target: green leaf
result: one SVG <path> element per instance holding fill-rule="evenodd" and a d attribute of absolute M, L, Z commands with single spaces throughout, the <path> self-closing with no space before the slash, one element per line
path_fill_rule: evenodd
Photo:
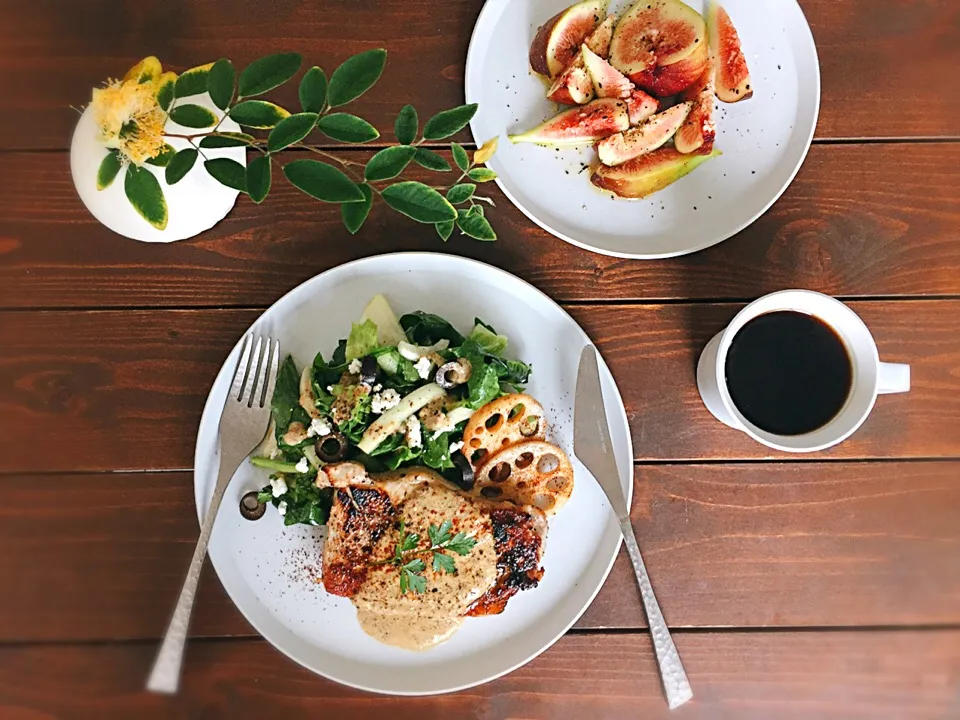
<path fill-rule="evenodd" d="M 401 553 L 411 551 L 415 549 L 419 543 L 419 535 L 415 533 L 409 534 L 405 533 L 405 530 L 402 526 L 400 531 L 401 537 L 401 541 L 399 547 L 399 552 Z"/>
<path fill-rule="evenodd" d="M 426 148 L 418 147 L 414 157 L 414 161 L 421 166 L 434 171 L 443 172 L 448 172 L 452 169 L 448 161 L 438 154 Z"/>
<path fill-rule="evenodd" d="M 447 241 L 452 233 L 456 222 L 451 220 L 438 223 L 435 224 L 435 227 L 442 240 Z"/>
<path fill-rule="evenodd" d="M 192 68 L 184 72 L 177 78 L 175 88 L 175 94 L 177 98 L 182 98 L 207 92 L 208 78 L 209 71 L 212 67 L 212 62 L 204 65 Z"/>
<path fill-rule="evenodd" d="M 441 552 L 434 552 L 432 564 L 433 570 L 437 572 L 445 572 L 449 574 L 456 574 L 456 567 L 454 559 L 452 557 Z"/>
<path fill-rule="evenodd" d="M 458 204 L 467 200 L 472 197 L 476 188 L 476 185 L 471 183 L 462 183 L 452 187 L 447 193 L 447 199 L 453 204 Z"/>
<path fill-rule="evenodd" d="M 230 110 L 229 115 L 234 121 L 243 126 L 259 129 L 269 129 L 274 127 L 283 119 L 290 116 L 289 112 L 281 107 L 270 102 L 258 100 L 240 102 Z"/>
<path fill-rule="evenodd" d="M 263 201 L 270 189 L 271 185 L 271 159 L 269 155 L 258 155 L 247 165 L 246 172 L 246 190 L 253 202 L 257 204 Z"/>
<path fill-rule="evenodd" d="M 474 538 L 467 536 L 462 532 L 456 534 L 444 547 L 462 556 L 467 555 L 473 548 L 477 542 Z"/>
<path fill-rule="evenodd" d="M 171 159 L 175 156 L 177 151 L 169 144 L 165 143 L 163 148 L 157 156 L 147 159 L 146 162 L 151 165 L 158 167 L 166 167 L 169 163 Z"/>
<path fill-rule="evenodd" d="M 176 95 L 176 89 L 177 79 L 172 73 L 170 77 L 161 77 L 159 85 L 157 89 L 156 96 L 158 104 L 164 111 L 168 110 Z"/>
<path fill-rule="evenodd" d="M 457 165 L 463 172 L 466 172 L 470 166 L 470 160 L 467 151 L 462 146 L 454 142 L 451 145 L 452 154 Z"/>
<path fill-rule="evenodd" d="M 484 208 L 478 205 L 472 205 L 467 212 L 468 215 L 473 216 L 477 216 L 484 217 Z"/>
<path fill-rule="evenodd" d="M 395 135 L 397 139 L 401 144 L 408 145 L 412 143 L 416 137 L 418 129 L 418 118 L 416 110 L 413 106 L 408 104 L 402 108 L 396 119 L 394 126 Z"/>
<path fill-rule="evenodd" d="M 303 111 L 318 113 L 322 110 L 326 101 L 327 89 L 327 80 L 325 74 L 321 68 L 313 66 L 304 74 L 299 87 L 299 98 Z"/>
<path fill-rule="evenodd" d="M 188 173 L 195 163 L 199 152 L 193 148 L 187 148 L 180 151 L 170 160 L 165 169 L 165 179 L 168 185 L 173 185 L 177 183 Z"/>
<path fill-rule="evenodd" d="M 487 182 L 497 178 L 497 174 L 493 171 L 487 168 L 474 168 L 468 172 L 468 177 L 473 181 L 481 183 Z"/>
<path fill-rule="evenodd" d="M 369 318 L 360 323 L 352 323 L 351 331 L 347 339 L 345 360 L 350 361 L 362 358 L 372 353 L 378 346 L 378 328 L 374 321 Z M 413 535 L 417 540 L 419 536 Z"/>
<path fill-rule="evenodd" d="M 207 89 L 210 96 L 215 105 L 222 110 L 226 110 L 233 98 L 235 78 L 235 71 L 230 59 L 220 59 L 214 63 L 209 72 L 207 80 Z"/>
<path fill-rule="evenodd" d="M 340 203 L 348 203 L 365 201 L 365 195 L 356 184 L 340 170 L 326 163 L 316 160 L 303 159 L 292 161 L 283 167 L 284 174 L 293 185 L 310 196 L 325 202 Z"/>
<path fill-rule="evenodd" d="M 165 230 L 168 220 L 168 209 L 161 187 L 157 179 L 149 169 L 139 167 L 131 163 L 128 167 L 125 177 L 124 188 L 126 196 L 133 207 L 148 223 L 159 230 Z"/>
<path fill-rule="evenodd" d="M 483 241 L 493 241 L 497 239 L 496 235 L 488 221 L 479 213 L 460 210 L 458 216 L 457 224 L 463 233 L 472 238 Z"/>
<path fill-rule="evenodd" d="M 204 137 L 200 140 L 199 147 L 205 149 L 213 149 L 249 146 L 257 140 L 251 135 L 239 132 L 233 132 L 222 131 Z"/>
<path fill-rule="evenodd" d="M 456 218 L 456 209 L 438 192 L 422 183 L 410 181 L 393 184 L 387 187 L 380 193 L 389 206 L 401 213 L 419 222 L 428 223 L 436 223 L 450 220 Z"/>
<path fill-rule="evenodd" d="M 268 150 L 275 153 L 303 139 L 310 133 L 317 122 L 318 114 L 311 112 L 305 112 L 291 115 L 281 120 L 270 133 L 268 139 Z"/>
<path fill-rule="evenodd" d="M 373 196 L 372 190 L 366 183 L 357 185 L 365 197 L 364 202 L 359 202 L 345 203 L 341 205 L 341 212 L 344 225 L 351 234 L 356 234 L 366 219 L 372 206 Z"/>
<path fill-rule="evenodd" d="M 343 142 L 352 143 L 363 143 L 379 138 L 379 132 L 368 122 L 354 115 L 347 113 L 333 113 L 320 118 L 317 124 L 319 130 L 332 139 Z"/>
<path fill-rule="evenodd" d="M 327 99 L 331 107 L 337 107 L 348 103 L 359 97 L 371 88 L 379 79 L 386 61 L 386 51 L 382 49 L 374 49 L 360 53 L 349 58 L 335 70 L 331 76 L 328 90 Z"/>
<path fill-rule="evenodd" d="M 170 119 L 174 122 L 188 128 L 204 128 L 214 126 L 217 122 L 217 116 L 210 110 L 199 105 L 191 104 L 175 106 L 170 112 Z"/>
<path fill-rule="evenodd" d="M 236 161 L 228 158 L 216 158 L 204 161 L 204 167 L 211 176 L 219 182 L 224 185 L 242 192 L 247 192 L 246 177 L 246 170 L 243 165 Z"/>
<path fill-rule="evenodd" d="M 475 114 L 478 108 L 478 104 L 469 104 L 443 111 L 433 116 L 425 125 L 423 135 L 425 139 L 432 140 L 445 139 L 455 134 L 464 128 Z"/>
<path fill-rule="evenodd" d="M 293 77 L 299 69 L 303 59 L 299 53 L 279 53 L 260 58 L 249 65 L 241 72 L 238 84 L 238 89 L 240 97 L 248 97 L 258 95 L 278 87 Z"/>
<path fill-rule="evenodd" d="M 446 542 L 450 539 L 450 532 L 452 529 L 452 522 L 449 520 L 444 520 L 439 527 L 431 523 L 428 528 L 428 535 L 432 546 L 436 546 Z"/>
<path fill-rule="evenodd" d="M 416 154 L 416 149 L 409 146 L 401 145 L 399 146 L 392 146 L 379 151 L 368 161 L 364 171 L 365 179 L 370 182 L 393 178 L 400 175 Z"/>
<path fill-rule="evenodd" d="M 98 170 L 96 184 L 98 190 L 103 190 L 110 186 L 116 177 L 122 167 L 123 163 L 118 150 L 112 148 L 102 160 Z"/>

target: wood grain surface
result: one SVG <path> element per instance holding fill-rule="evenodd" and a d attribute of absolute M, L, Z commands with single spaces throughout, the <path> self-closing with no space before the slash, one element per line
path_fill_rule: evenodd
<path fill-rule="evenodd" d="M 654 262 L 635 262 L 603 257 L 558 241 L 529 221 L 491 183 L 483 188 L 498 204 L 489 214 L 501 239 L 483 244 L 458 235 L 445 245 L 431 227 L 417 224 L 379 205 L 356 240 L 342 226 L 339 207 L 313 201 L 281 180 L 265 204 L 256 207 L 244 197 L 226 220 L 196 240 L 164 245 L 138 243 L 119 237 L 97 223 L 79 201 L 61 154 L 0 154 L 0 307 L 267 306 L 286 291 L 319 272 L 360 257 L 405 250 L 452 252 L 492 263 L 522 277 L 558 300 L 677 299 L 747 299 L 788 287 L 802 287 L 845 296 L 943 295 L 960 293 L 960 143 L 910 145 L 815 146 L 794 183 L 768 213 L 735 238 L 692 256 Z"/>

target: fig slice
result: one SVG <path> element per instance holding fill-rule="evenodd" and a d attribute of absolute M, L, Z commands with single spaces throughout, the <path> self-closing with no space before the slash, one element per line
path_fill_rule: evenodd
<path fill-rule="evenodd" d="M 585 64 L 582 52 L 578 52 L 571 64 L 559 74 L 547 92 L 547 98 L 554 102 L 570 105 L 583 105 L 594 98 L 594 86 Z"/>
<path fill-rule="evenodd" d="M 603 58 L 607 58 L 609 54 L 610 46 L 617 18 L 613 15 L 609 15 L 586 39 L 585 43 L 591 51 Z"/>
<path fill-rule="evenodd" d="M 658 111 L 660 105 L 659 101 L 641 90 L 634 89 L 626 101 L 628 112 L 630 125 L 635 126 Z"/>
<path fill-rule="evenodd" d="M 610 98 L 594 100 L 586 105 L 565 111 L 527 132 L 508 136 L 512 143 L 533 143 L 560 147 L 589 145 L 610 135 L 626 130 L 629 126 L 629 115 L 625 101 Z"/>
<path fill-rule="evenodd" d="M 707 154 L 682 154 L 673 147 L 661 147 L 653 152 L 636 158 L 616 167 L 599 166 L 592 176 L 591 181 L 594 185 L 624 198 L 633 199 L 643 198 L 668 186 L 691 172 L 704 162 L 721 154 L 717 149 Z"/>
<path fill-rule="evenodd" d="M 710 58 L 707 43 L 698 43 L 694 52 L 686 58 L 677 62 L 665 65 L 660 64 L 648 70 L 631 74 L 630 78 L 637 86 L 658 97 L 666 97 L 680 93 L 696 83 L 709 63 Z"/>
<path fill-rule="evenodd" d="M 680 62 L 694 53 L 700 45 L 706 44 L 706 29 L 704 21 L 700 14 L 679 0 L 638 0 L 621 19 L 614 32 L 611 42 L 609 61 L 613 66 L 629 77 L 660 65 L 668 65 Z"/>
<path fill-rule="evenodd" d="M 693 103 L 685 102 L 673 106 L 647 119 L 636 127 L 606 138 L 598 143 L 597 148 L 601 163 L 611 167 L 621 165 L 635 158 L 649 153 L 664 145 L 674 135 L 684 122 L 691 110 Z"/>
<path fill-rule="evenodd" d="M 632 82 L 586 45 L 581 48 L 582 59 L 591 80 L 593 89 L 597 97 L 602 98 L 610 97 L 624 99 L 629 98 L 635 89 Z"/>
<path fill-rule="evenodd" d="M 734 103 L 752 96 L 753 92 L 749 70 L 742 49 L 738 34 L 726 10 L 715 0 L 709 0 L 707 14 L 711 49 L 713 53 L 716 72 L 716 96 L 725 103 Z"/>
<path fill-rule="evenodd" d="M 569 7 L 548 20 L 538 31 L 530 48 L 529 57 L 531 67 L 539 74 L 554 78 L 568 66 L 578 52 L 581 45 L 600 23 L 605 14 L 609 0 L 587 0 Z"/>
<path fill-rule="evenodd" d="M 684 93 L 683 99 L 692 103 L 692 108 L 674 137 L 674 143 L 677 150 L 685 154 L 694 152 L 704 148 L 708 150 L 712 149 L 716 131 L 714 119 L 714 101 L 715 85 L 714 81 L 715 71 L 712 65 L 708 65 L 698 82 Z"/>

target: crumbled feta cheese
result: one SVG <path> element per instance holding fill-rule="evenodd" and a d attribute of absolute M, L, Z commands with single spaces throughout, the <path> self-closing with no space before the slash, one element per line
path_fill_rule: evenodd
<path fill-rule="evenodd" d="M 333 393 L 334 387 L 333 385 L 328 385 L 326 389 L 328 393 Z"/>
<path fill-rule="evenodd" d="M 459 451 L 464 445 L 463 440 L 458 442 L 452 443 L 449 447 L 449 454 L 452 455 Z"/>
<path fill-rule="evenodd" d="M 328 422 L 323 418 L 314 418 L 311 423 L 307 433 L 308 437 L 313 437 L 317 436 L 322 437 L 330 434 L 332 429 Z"/>
<path fill-rule="evenodd" d="M 380 392 L 383 388 L 382 384 L 377 384 L 372 387 L 373 392 Z"/>
<path fill-rule="evenodd" d="M 302 457 L 295 466 L 295 470 L 299 473 L 303 474 L 309 472 L 310 465 L 306 457 Z"/>
<path fill-rule="evenodd" d="M 421 357 L 415 364 L 414 366 L 420 378 L 425 379 L 429 378 L 433 364 L 428 357 Z"/>
<path fill-rule="evenodd" d="M 401 398 L 397 391 L 391 388 L 374 394 L 371 399 L 371 411 L 375 414 L 380 414 L 394 407 L 400 403 Z"/>
<path fill-rule="evenodd" d="M 278 505 L 277 509 L 280 515 L 283 516 L 287 513 L 287 501 L 281 501 Z"/>
<path fill-rule="evenodd" d="M 358 359 L 354 359 L 348 365 L 347 369 L 350 374 L 360 374 L 362 367 L 362 362 Z"/>
<path fill-rule="evenodd" d="M 281 476 L 270 480 L 273 497 L 278 498 L 287 492 L 288 487 L 285 481 Z"/>
<path fill-rule="evenodd" d="M 422 437 L 421 424 L 416 415 L 412 415 L 407 420 L 404 426 L 406 444 L 412 449 L 416 449 L 422 447 Z"/>

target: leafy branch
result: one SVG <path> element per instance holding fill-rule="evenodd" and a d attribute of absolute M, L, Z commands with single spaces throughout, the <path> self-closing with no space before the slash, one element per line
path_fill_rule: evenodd
<path fill-rule="evenodd" d="M 394 554 L 391 558 L 370 564 L 374 566 L 392 565 L 398 568 L 400 590 L 402 594 L 412 591 L 419 594 L 426 591 L 426 580 L 422 575 L 427 566 L 423 558 L 418 556 L 431 555 L 431 567 L 436 572 L 457 573 L 454 557 L 447 553 L 455 553 L 461 556 L 468 555 L 476 544 L 476 540 L 461 532 L 452 536 L 452 522 L 446 519 L 439 527 L 431 524 L 428 529 L 429 547 L 420 549 L 421 537 L 416 533 L 408 533 L 402 521 L 400 527 L 400 538 L 396 544 Z"/>
<path fill-rule="evenodd" d="M 450 150 L 458 175 L 449 161 L 423 143 L 448 139 L 466 127 L 477 111 L 477 104 L 463 105 L 434 114 L 421 128 L 417 111 L 409 104 L 400 109 L 393 128 L 397 143 L 377 151 L 365 164 L 310 144 L 310 136 L 317 132 L 337 142 L 360 145 L 380 138 L 380 132 L 364 119 L 341 109 L 371 89 L 380 77 L 386 61 L 386 50 L 377 49 L 355 54 L 334 70 L 329 80 L 322 69 L 314 65 L 301 76 L 299 84 L 300 111 L 293 112 L 260 96 L 291 81 L 299 73 L 303 58 L 297 53 L 272 54 L 255 61 L 238 73 L 227 58 L 192 69 L 157 88 L 157 102 L 171 122 L 198 132 L 188 134 L 164 132 L 164 137 L 186 140 L 190 146 L 178 151 L 168 144 L 147 163 L 164 168 L 164 179 L 169 186 L 180 182 L 201 159 L 204 170 L 221 184 L 248 195 L 255 204 L 263 202 L 272 188 L 275 165 L 291 184 L 314 199 L 340 205 L 343 223 L 352 235 L 364 224 L 376 198 L 416 221 L 433 225 L 442 239 L 447 240 L 456 228 L 473 239 L 488 241 L 497 239 L 480 203 L 494 204 L 491 198 L 475 194 L 478 185 L 495 179 L 497 174 L 483 166 L 497 150 L 496 137 L 481 146 L 472 156 L 460 145 L 451 141 Z M 131 164 L 125 182 L 126 196 L 142 216 L 157 227 L 166 226 L 166 205 L 159 182 L 149 173 Z M 98 187 L 108 187 L 123 166 L 123 157 L 114 149 L 103 162 L 98 173 Z M 404 175 L 411 163 L 436 173 L 451 173 L 452 181 L 427 184 Z M 205 150 L 243 147 L 255 153 L 246 166 L 230 158 L 206 156 Z M 280 156 L 284 150 L 308 150 L 318 157 L 295 159 L 281 163 Z M 222 116 L 186 98 L 207 92 Z M 222 120 L 228 117 L 243 128 L 242 132 L 221 131 Z"/>

